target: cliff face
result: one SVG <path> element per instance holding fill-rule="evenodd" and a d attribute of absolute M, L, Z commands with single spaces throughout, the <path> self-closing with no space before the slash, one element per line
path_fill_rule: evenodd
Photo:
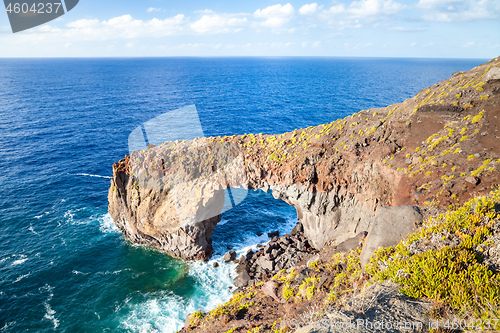
<path fill-rule="evenodd" d="M 207 259 L 212 252 L 210 235 L 220 218 L 220 214 L 234 198 L 224 198 L 224 188 L 272 189 L 273 196 L 294 206 L 307 238 L 313 246 L 319 249 L 330 243 L 334 245 L 370 228 L 376 207 L 406 205 L 446 207 L 489 191 L 497 184 L 500 152 L 498 145 L 500 106 L 500 57 L 489 62 L 423 90 L 412 99 L 380 109 L 365 110 L 331 123 L 276 135 L 248 134 L 226 137 L 202 138 L 191 141 L 171 142 L 133 153 L 113 166 L 114 174 L 109 191 L 109 211 L 115 223 L 131 242 L 151 245 L 181 259 Z"/>

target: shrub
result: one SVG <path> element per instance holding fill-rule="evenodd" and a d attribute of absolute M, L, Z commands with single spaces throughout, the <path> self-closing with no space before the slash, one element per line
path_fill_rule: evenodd
<path fill-rule="evenodd" d="M 492 224 L 500 220 L 500 214 L 496 213 L 495 206 L 500 203 L 500 191 L 496 190 L 488 196 L 473 199 L 457 209 L 438 216 L 425 221 L 423 229 L 393 247 L 385 248 L 376 252 L 367 268 L 368 272 L 374 275 L 375 279 L 381 281 L 389 279 L 401 284 L 401 292 L 411 297 L 417 298 L 424 297 L 431 298 L 448 305 L 462 315 L 472 314 L 476 318 L 489 319 L 498 318 L 500 314 L 500 276 L 483 263 L 482 250 L 487 244 L 487 239 L 491 234 Z M 438 249 L 432 248 L 421 253 L 414 248 L 420 244 L 431 244 L 436 237 L 447 239 L 451 237 L 460 241 L 456 246 L 446 245 Z"/>

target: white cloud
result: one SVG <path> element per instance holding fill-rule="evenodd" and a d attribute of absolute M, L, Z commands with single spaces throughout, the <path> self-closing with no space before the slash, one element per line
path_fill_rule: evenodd
<path fill-rule="evenodd" d="M 331 14 L 339 14 L 344 13 L 346 12 L 346 8 L 345 8 L 344 4 L 338 4 L 340 5 L 335 5 L 329 8 L 329 10 L 327 12 Z"/>
<path fill-rule="evenodd" d="M 77 40 L 94 40 L 99 41 L 119 39 L 150 38 L 155 38 L 176 35 L 210 34 L 221 33 L 236 32 L 240 30 L 248 23 L 248 19 L 242 14 L 218 14 L 212 13 L 204 15 L 196 21 L 192 22 L 181 13 L 173 17 L 162 19 L 155 18 L 148 20 L 143 20 L 135 19 L 130 15 L 125 15 L 102 21 L 95 19 L 82 19 L 71 22 L 66 25 L 66 29 L 57 29 L 47 25 L 40 28 L 46 33 L 48 28 L 52 32 L 60 38 L 68 39 L 72 41 Z"/>
<path fill-rule="evenodd" d="M 194 11 L 194 13 L 203 14 L 215 14 L 215 12 L 213 10 L 209 9 L 205 9 L 203 10 L 198 10 Z"/>
<path fill-rule="evenodd" d="M 215 44 L 201 43 L 184 43 L 186 44 L 177 45 L 172 48 L 188 50 L 191 49 L 195 50 L 204 49 L 213 49 L 211 50 L 228 49 L 232 48 L 235 46 L 229 45 L 224 45 L 220 43 Z"/>
<path fill-rule="evenodd" d="M 96 27 L 100 24 L 100 21 L 97 19 L 79 19 L 81 20 L 74 21 L 67 24 L 68 27 L 73 28 L 80 29 L 84 29 Z"/>
<path fill-rule="evenodd" d="M 321 41 L 317 41 L 315 42 L 311 42 L 313 43 L 307 42 L 303 42 L 302 44 L 302 48 L 308 48 L 310 44 L 312 48 L 316 48 L 320 47 L 321 43 Z"/>
<path fill-rule="evenodd" d="M 407 32 L 419 32 L 426 31 L 426 29 L 422 28 L 413 28 L 407 27 L 395 26 L 397 27 L 392 27 L 388 29 L 394 31 Z"/>
<path fill-rule="evenodd" d="M 246 17 L 236 17 L 228 15 L 223 16 L 218 14 L 213 14 L 211 15 L 204 15 L 198 20 L 191 24 L 191 28 L 197 33 L 219 33 L 236 32 L 241 30 L 241 26 L 245 25 L 248 21 Z"/>
<path fill-rule="evenodd" d="M 147 10 L 148 13 L 157 12 L 163 11 L 163 9 L 159 8 L 151 7 L 150 6 Z"/>
<path fill-rule="evenodd" d="M 395 0 L 359 0 L 357 1 L 353 1 L 349 4 L 336 4 L 324 10 L 319 11 L 317 17 L 320 22 L 322 21 L 331 27 L 335 27 L 340 30 L 351 29 L 358 29 L 369 25 L 374 28 L 378 27 L 377 23 L 381 21 L 387 22 L 390 17 L 395 15 L 407 8 L 407 6 Z"/>
<path fill-rule="evenodd" d="M 266 20 L 260 23 L 262 26 L 272 28 L 279 28 L 288 23 L 294 14 L 295 10 L 293 6 L 288 2 L 285 6 L 280 4 L 269 6 L 263 9 L 258 9 L 254 14 L 254 18 L 263 18 Z"/>
<path fill-rule="evenodd" d="M 127 39 L 139 37 L 161 37 L 175 34 L 181 30 L 185 20 L 184 15 L 180 14 L 170 18 L 163 19 L 139 20 L 135 19 L 130 15 L 125 15 L 113 18 L 106 21 L 100 21 L 96 19 L 81 19 L 67 24 L 68 29 L 60 31 L 63 37 L 79 38 L 87 40 L 106 40 L 120 38 L 125 38 Z"/>
<path fill-rule="evenodd" d="M 451 5 L 463 3 L 466 2 L 463 0 L 420 0 L 417 6 L 424 8 L 429 8 L 444 7 L 442 6 L 448 7 Z"/>
<path fill-rule="evenodd" d="M 500 17 L 500 1 L 496 0 L 420 0 L 417 6 L 424 10 L 423 19 L 430 21 L 450 22 L 459 21 L 468 21 L 490 19 L 495 19 Z"/>
<path fill-rule="evenodd" d="M 318 9 L 318 4 L 316 3 L 312 3 L 310 4 L 306 4 L 304 5 L 298 10 L 299 14 L 304 15 L 311 15 L 315 13 Z"/>
<path fill-rule="evenodd" d="M 350 5 L 346 6 L 343 4 L 332 5 L 329 9 L 322 11 L 321 17 L 325 19 L 337 18 L 341 18 L 344 20 L 358 18 L 366 18 L 379 19 L 387 16 L 396 14 L 405 8 L 406 6 L 396 1 L 390 0 L 361 0 L 357 1 L 353 1 Z"/>
<path fill-rule="evenodd" d="M 392 0 L 361 0 L 352 2 L 349 8 L 349 12 L 354 15 L 358 17 L 376 16 L 383 15 L 391 15 L 396 13 L 400 11 L 405 7 L 401 4 Z"/>

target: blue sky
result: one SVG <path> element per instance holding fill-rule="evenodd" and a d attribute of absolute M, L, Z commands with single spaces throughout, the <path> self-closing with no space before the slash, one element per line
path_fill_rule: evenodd
<path fill-rule="evenodd" d="M 282 1 L 272 0 L 239 1 L 235 0 L 195 1 L 147 0 L 143 1 L 81 0 L 79 4 L 70 12 L 56 20 L 21 33 L 12 34 L 6 12 L 0 12 L 0 57 L 96 57 L 119 56 L 141 57 L 150 56 L 333 56 L 467 58 L 492 58 L 500 55 L 500 0 L 322 0 Z"/>

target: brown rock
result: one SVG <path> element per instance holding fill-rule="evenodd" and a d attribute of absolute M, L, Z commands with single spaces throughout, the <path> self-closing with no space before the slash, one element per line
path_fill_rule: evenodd
<path fill-rule="evenodd" d="M 381 206 L 420 205 L 431 197 L 443 199 L 433 191 L 442 182 L 443 171 L 436 166 L 449 160 L 461 170 L 477 170 L 486 159 L 497 160 L 500 156 L 500 149 L 496 132 L 500 125 L 498 104 L 500 100 L 497 59 L 421 91 L 418 95 L 394 106 L 360 112 L 339 122 L 325 131 L 329 124 L 299 130 L 277 136 L 263 135 L 205 138 L 165 143 L 155 142 L 156 146 L 136 151 L 113 165 L 113 176 L 108 193 L 109 212 L 118 228 L 132 242 L 152 246 L 178 258 L 207 260 L 212 254 L 211 235 L 221 216 L 226 189 L 247 188 L 253 190 L 271 190 L 274 197 L 294 206 L 305 237 L 311 246 L 319 250 L 330 244 L 338 244 L 355 235 L 360 230 L 369 230 L 372 226 L 376 209 Z M 440 157 L 431 168 L 419 173 L 400 171 L 408 166 L 406 156 L 409 152 L 414 171 L 421 167 L 419 148 L 426 146 L 427 139 L 449 135 L 445 126 L 452 122 L 464 122 L 464 116 L 469 117 L 469 122 L 484 109 L 484 115 L 473 124 L 485 135 L 471 135 L 463 142 L 457 132 L 433 148 L 432 155 Z M 458 197 L 459 204 L 469 197 L 484 194 L 491 186 L 475 187 L 482 179 L 469 180 L 469 184 Z M 462 82 L 471 82 L 478 79 L 484 81 L 481 92 L 471 88 L 442 96 L 442 87 L 457 87 Z M 458 154 L 442 154 L 454 144 L 458 144 Z M 415 193 L 416 189 L 429 182 L 434 189 Z M 276 156 L 279 141 L 279 151 L 286 152 L 286 158 Z M 461 178 L 456 177 L 456 185 L 462 189 Z M 472 153 L 476 158 L 466 160 Z M 440 203 L 441 207 L 447 203 L 446 199 Z M 454 96 L 460 93 L 460 101 Z M 142 135 L 142 129 L 135 134 Z"/>
<path fill-rule="evenodd" d="M 246 271 L 242 271 L 233 281 L 234 284 L 237 288 L 241 288 L 247 286 L 249 281 L 251 279 L 249 275 Z"/>
<path fill-rule="evenodd" d="M 271 297 L 276 301 L 281 303 L 283 301 L 279 299 L 276 294 L 277 284 L 273 281 L 267 281 L 269 282 L 265 282 L 262 287 L 262 292 L 267 296 Z"/>
<path fill-rule="evenodd" d="M 470 176 L 466 176 L 464 180 L 468 183 L 475 185 L 478 185 L 480 183 L 480 179 L 478 177 Z"/>

